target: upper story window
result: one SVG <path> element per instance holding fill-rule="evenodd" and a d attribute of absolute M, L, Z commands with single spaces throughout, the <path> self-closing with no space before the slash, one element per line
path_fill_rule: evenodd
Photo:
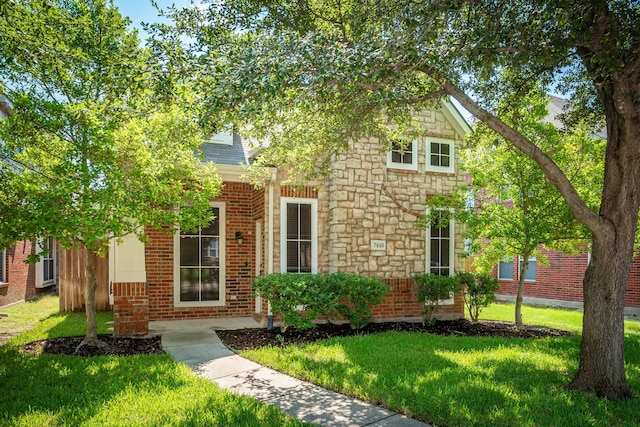
<path fill-rule="evenodd" d="M 389 168 L 409 170 L 417 170 L 417 156 L 418 142 L 415 140 L 402 145 L 400 143 L 394 142 L 391 149 L 387 154 L 387 167 Z"/>
<path fill-rule="evenodd" d="M 225 126 L 222 131 L 215 134 L 210 138 L 209 143 L 219 144 L 224 145 L 233 145 L 233 126 Z"/>
<path fill-rule="evenodd" d="M 432 137 L 427 138 L 426 163 L 426 170 L 432 172 L 436 172 L 455 173 L 454 140 Z"/>

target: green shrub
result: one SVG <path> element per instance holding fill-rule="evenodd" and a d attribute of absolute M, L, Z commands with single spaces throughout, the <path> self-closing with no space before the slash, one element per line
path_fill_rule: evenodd
<path fill-rule="evenodd" d="M 335 308 L 342 316 L 349 320 L 350 324 L 353 329 L 358 329 L 365 326 L 372 320 L 371 306 L 381 304 L 388 291 L 388 286 L 378 279 L 357 275 L 342 273 L 334 273 L 327 276 L 335 285 L 340 291 L 341 297 L 338 304 Z"/>
<path fill-rule="evenodd" d="M 270 301 L 273 311 L 282 313 L 283 331 L 289 326 L 294 326 L 301 329 L 306 329 L 315 327 L 314 321 L 318 316 L 338 313 L 348 320 L 353 328 L 359 328 L 365 326 L 371 319 L 371 313 L 370 306 L 381 303 L 387 291 L 387 286 L 379 280 L 351 274 L 341 273 L 326 274 L 322 275 L 282 273 L 264 276 L 256 278 L 254 282 L 254 292 Z"/>
<path fill-rule="evenodd" d="M 416 296 L 419 302 L 423 303 L 424 307 L 422 312 L 423 318 L 425 324 L 433 324 L 435 321 L 433 315 L 437 310 L 441 300 L 445 300 L 450 298 L 450 293 L 458 291 L 459 287 L 456 277 L 432 274 L 420 274 L 413 277 L 417 285 L 416 292 Z"/>
<path fill-rule="evenodd" d="M 477 322 L 481 311 L 495 300 L 495 293 L 500 287 L 497 277 L 489 274 L 469 273 L 460 273 L 456 276 L 464 292 L 465 303 L 472 321 Z"/>

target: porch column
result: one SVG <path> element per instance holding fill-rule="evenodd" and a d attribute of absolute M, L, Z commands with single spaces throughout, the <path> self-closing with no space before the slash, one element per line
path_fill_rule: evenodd
<path fill-rule="evenodd" d="M 114 331 L 114 336 L 137 336 L 149 334 L 149 295 L 146 281 L 145 248 L 135 235 L 128 235 L 123 238 L 120 245 L 113 241 L 110 250 L 109 258 L 110 262 L 110 292 L 113 299 Z"/>

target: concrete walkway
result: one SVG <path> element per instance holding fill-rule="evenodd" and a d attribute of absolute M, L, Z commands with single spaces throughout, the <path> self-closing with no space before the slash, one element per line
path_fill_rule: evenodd
<path fill-rule="evenodd" d="M 227 349 L 216 335 L 215 330 L 226 329 L 235 329 L 260 326 L 253 319 L 242 318 L 238 319 L 220 319 L 165 321 L 150 322 L 150 335 L 162 335 L 162 347 L 177 361 L 184 363 L 190 367 L 198 374 L 216 383 L 222 388 L 253 397 L 267 404 L 278 407 L 286 413 L 304 422 L 327 426 L 363 426 L 424 427 L 429 425 L 380 407 L 351 398 L 302 381 L 262 366 L 244 358 Z"/>

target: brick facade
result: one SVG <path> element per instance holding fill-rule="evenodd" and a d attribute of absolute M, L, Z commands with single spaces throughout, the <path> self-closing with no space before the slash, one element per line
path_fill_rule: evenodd
<path fill-rule="evenodd" d="M 0 306 L 3 306 L 30 299 L 40 294 L 50 292 L 50 288 L 45 288 L 39 289 L 35 287 L 35 264 L 25 264 L 28 255 L 34 253 L 35 249 L 30 241 L 22 241 L 17 243 L 12 247 L 6 250 L 6 256 L 5 260 L 6 270 L 6 282 L 0 284 Z"/>
<path fill-rule="evenodd" d="M 149 296 L 146 283 L 113 283 L 114 313 L 114 336 L 137 336 L 149 334 Z"/>
<path fill-rule="evenodd" d="M 583 281 L 588 262 L 588 253 L 582 252 L 577 255 L 569 255 L 543 249 L 542 251 L 548 259 L 548 265 L 536 264 L 536 281 L 525 281 L 524 297 L 533 298 L 543 301 L 547 300 L 555 305 L 563 305 L 563 302 L 574 303 L 583 303 Z M 640 256 L 636 256 L 632 263 L 625 298 L 625 308 L 640 312 Z M 501 287 L 497 294 L 504 298 L 512 298 L 517 295 L 518 281 L 518 260 L 516 256 L 514 263 L 513 280 L 498 280 Z M 575 306 L 571 304 L 564 304 L 568 306 Z"/>

